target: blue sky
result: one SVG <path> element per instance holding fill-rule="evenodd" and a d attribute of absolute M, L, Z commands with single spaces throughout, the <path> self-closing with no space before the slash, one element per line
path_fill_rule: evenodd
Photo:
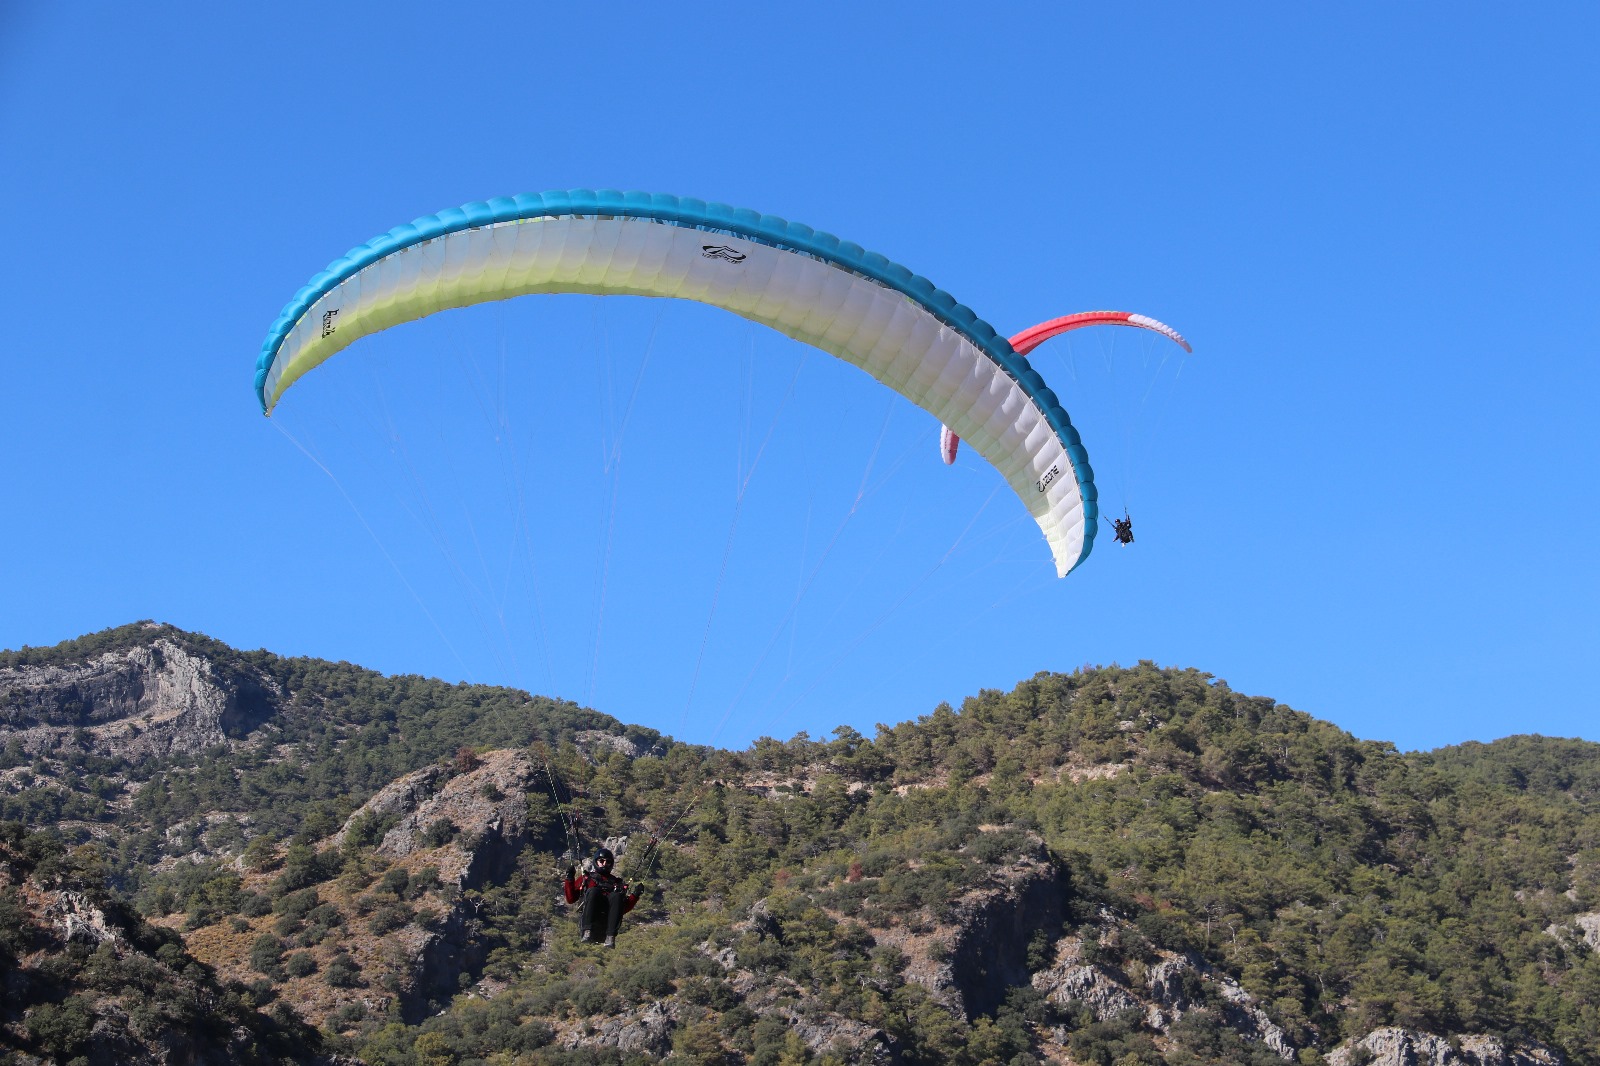
<path fill-rule="evenodd" d="M 246 646 L 554 693 L 687 739 L 739 745 L 759 735 L 895 722 L 1041 671 L 1143 659 L 1201 669 L 1367 736 L 1415 748 L 1533 731 L 1600 739 L 1588 668 L 1600 643 L 1600 447 L 1595 442 L 1600 133 L 1593 5 L 950 5 L 611 5 L 605 17 L 569 6 L 479 3 L 468 16 L 422 5 L 30 5 L 0 4 L 0 190 L 9 215 L 1 292 L 9 338 L 0 422 L 9 503 L 0 530 L 0 646 L 39 645 L 146 617 Z M 1103 536 L 1087 565 L 1060 582 L 1023 507 L 979 461 L 939 464 L 934 421 L 852 369 L 727 315 L 656 301 L 532 298 L 440 316 L 357 344 L 298 385 L 269 423 L 249 388 L 260 339 L 294 289 L 342 251 L 404 220 L 488 196 L 577 186 L 670 192 L 757 208 L 837 233 L 926 274 L 1006 334 L 1066 312 L 1112 307 L 1158 316 L 1195 342 L 1186 363 L 1124 331 L 1051 342 L 1034 359 L 1081 427 L 1106 503 L 1130 510 L 1139 541 L 1121 550 Z"/>

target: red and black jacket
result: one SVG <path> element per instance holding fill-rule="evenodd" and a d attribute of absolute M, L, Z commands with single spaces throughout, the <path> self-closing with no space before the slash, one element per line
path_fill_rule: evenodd
<path fill-rule="evenodd" d="M 571 904 L 577 902 L 591 886 L 606 894 L 627 890 L 626 882 L 609 873 L 584 873 L 573 879 L 564 879 L 563 886 L 566 903 Z M 636 890 L 624 897 L 621 913 L 626 914 L 633 908 L 640 896 L 640 892 Z"/>

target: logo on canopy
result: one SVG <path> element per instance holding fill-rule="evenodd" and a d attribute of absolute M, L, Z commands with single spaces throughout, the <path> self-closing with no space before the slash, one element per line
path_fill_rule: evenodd
<path fill-rule="evenodd" d="M 721 245 L 702 245 L 702 257 L 721 259 L 733 263 L 743 262 L 746 258 L 745 254 L 729 246 Z"/>

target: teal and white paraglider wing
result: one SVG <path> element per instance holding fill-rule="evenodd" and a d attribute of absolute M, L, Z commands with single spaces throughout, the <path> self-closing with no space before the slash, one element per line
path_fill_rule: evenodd
<path fill-rule="evenodd" d="M 1041 527 L 1062 577 L 1089 556 L 1098 518 L 1092 470 L 1068 415 L 1037 373 L 1003 336 L 932 283 L 880 255 L 806 226 L 746 210 L 666 195 L 576 190 L 489 200 L 419 219 L 364 244 L 333 263 L 296 294 L 274 324 L 258 358 L 255 386 L 262 410 L 268 414 L 299 377 L 363 336 L 446 309 L 540 292 L 673 297 L 717 306 L 815 346 L 859 367 L 926 410 L 999 470 Z"/>

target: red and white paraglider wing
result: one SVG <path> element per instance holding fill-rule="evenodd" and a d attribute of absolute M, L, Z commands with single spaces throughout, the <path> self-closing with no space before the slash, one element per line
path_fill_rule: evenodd
<path fill-rule="evenodd" d="M 952 465 L 955 460 L 959 446 L 960 438 L 947 426 L 941 425 L 940 440 L 940 453 L 945 465 Z"/>
<path fill-rule="evenodd" d="M 1112 311 L 1091 311 L 1059 317 L 1026 329 L 1010 338 L 1010 342 L 1016 354 L 1026 354 L 1046 340 L 1072 330 L 1095 325 L 1118 325 L 1146 329 L 1165 336 L 1179 345 L 1187 352 L 1192 352 L 1191 346 L 1176 330 L 1150 317 L 1132 313 Z"/>
<path fill-rule="evenodd" d="M 1098 325 L 1115 325 L 1146 329 L 1166 337 L 1182 347 L 1186 353 L 1192 353 L 1192 348 L 1185 338 L 1170 326 L 1150 317 L 1133 313 L 1113 311 L 1092 311 L 1072 314 L 1056 318 L 1028 328 L 1012 336 L 1009 340 L 1014 351 L 1019 355 L 1025 355 L 1048 339 L 1076 329 Z M 947 427 L 941 426 L 940 455 L 946 465 L 954 464 L 959 447 L 959 438 Z"/>

